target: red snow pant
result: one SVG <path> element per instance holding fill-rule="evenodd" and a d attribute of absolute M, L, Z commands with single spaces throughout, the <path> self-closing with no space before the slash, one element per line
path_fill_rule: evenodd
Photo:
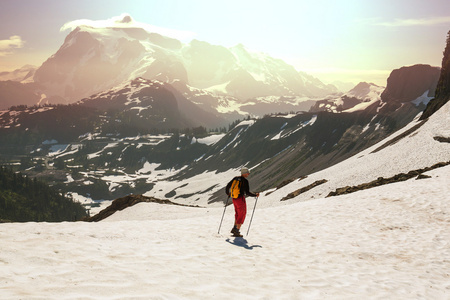
<path fill-rule="evenodd" d="M 246 210 L 247 212 L 245 197 L 243 196 L 241 196 L 237 198 L 233 198 L 233 203 L 235 210 L 235 223 L 238 224 L 243 224 L 246 216 Z"/>

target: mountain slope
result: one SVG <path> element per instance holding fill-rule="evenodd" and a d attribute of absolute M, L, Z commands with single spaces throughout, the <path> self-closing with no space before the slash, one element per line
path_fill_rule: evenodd
<path fill-rule="evenodd" d="M 88 118 L 81 126 L 67 121 L 73 140 L 68 140 L 61 126 L 49 126 L 59 134 L 37 135 L 37 141 L 26 150 L 46 157 L 47 161 L 58 166 L 59 172 L 67 175 L 67 181 L 61 180 L 59 176 L 48 179 L 65 191 L 75 192 L 92 199 L 112 199 L 124 196 L 132 192 L 147 193 L 158 198 L 168 198 L 173 201 L 189 199 L 190 195 L 183 192 L 182 184 L 167 184 L 172 187 L 160 194 L 158 170 L 165 174 L 169 169 L 172 179 L 164 179 L 164 185 L 168 181 L 187 180 L 208 172 L 226 172 L 244 165 L 254 168 L 253 176 L 257 183 L 255 188 L 266 189 L 277 186 L 284 181 L 298 178 L 331 166 L 355 154 L 381 140 L 407 124 L 420 112 L 420 106 L 410 103 L 382 102 L 379 97 L 379 87 L 362 83 L 348 93 L 361 102 L 342 113 L 320 112 L 270 115 L 258 120 L 246 120 L 227 133 L 209 136 L 214 142 L 200 142 L 207 135 L 205 127 L 160 137 L 149 134 L 165 133 L 170 129 L 191 126 L 207 120 L 204 116 L 215 117 L 211 112 L 204 113 L 173 87 L 165 83 L 140 78 L 82 100 L 74 112 L 89 112 L 86 116 L 100 114 L 97 118 Z M 24 137 L 37 132 L 26 128 L 40 128 L 24 122 L 26 114 L 14 114 L 14 121 L 6 112 L 2 117 L 10 128 L 3 128 L 12 137 L 21 132 Z M 211 183 L 207 186 L 199 185 L 202 201 L 208 196 L 207 202 L 221 201 L 220 183 Z M 65 106 L 54 108 L 48 107 L 49 112 L 29 110 L 31 121 L 44 114 L 58 116 Z M 55 139 L 60 146 L 40 146 L 45 139 Z M 28 171 L 30 176 L 37 176 L 41 167 L 37 165 Z M 145 171 L 147 164 L 154 166 L 152 172 Z M 114 176 L 101 176 L 100 171 Z M 83 177 L 79 172 L 82 165 Z M 298 101 L 294 96 L 290 101 Z M 116 176 L 128 179 L 119 180 Z M 48 124 L 54 118 L 48 118 Z M 366 108 L 359 110 L 360 105 Z"/>
<path fill-rule="evenodd" d="M 435 93 L 437 82 L 438 82 L 441 70 L 437 67 L 432 67 L 428 65 L 415 65 L 413 66 L 403 67 L 399 69 L 393 70 L 388 78 L 386 88 L 381 95 L 382 100 L 386 102 L 400 102 L 398 103 L 410 102 L 422 96 L 432 97 Z"/>
<path fill-rule="evenodd" d="M 366 183 L 381 177 L 390 177 L 400 173 L 407 173 L 413 170 L 428 167 L 441 162 L 450 162 L 450 144 L 436 140 L 436 136 L 450 137 L 450 126 L 442 124 L 450 124 L 450 105 L 446 105 L 436 113 L 436 117 L 424 123 L 419 121 L 418 118 L 399 131 L 380 142 L 348 159 L 327 169 L 310 175 L 305 179 L 295 181 L 287 186 L 281 193 L 285 194 L 288 190 L 290 193 L 299 188 L 304 187 L 318 180 L 326 179 L 327 182 L 294 198 L 297 202 L 323 197 L 338 188 L 350 185 L 356 185 Z M 271 197 L 277 198 L 278 191 L 275 191 Z"/>
<path fill-rule="evenodd" d="M 226 208 L 221 233 L 217 233 L 224 207 L 195 208 L 151 203 L 142 203 L 116 213 L 100 223 L 42 223 L 4 224 L 0 226 L 3 280 L 5 288 L 3 295 L 8 298 L 36 298 L 57 299 L 67 297 L 101 299 L 105 297 L 140 298 L 203 298 L 227 299 L 231 297 L 308 298 L 314 299 L 335 298 L 409 298 L 414 295 L 420 298 L 439 299 L 446 298 L 448 292 L 449 246 L 450 237 L 448 227 L 450 212 L 449 194 L 450 166 L 427 172 L 428 179 L 405 181 L 337 197 L 323 198 L 327 190 L 321 185 L 288 201 L 280 201 L 283 196 L 317 178 L 326 178 L 332 185 L 353 184 L 357 180 L 365 180 L 418 168 L 449 157 L 448 143 L 439 143 L 432 138 L 437 134 L 449 134 L 448 119 L 450 107 L 448 103 L 413 134 L 375 153 L 368 150 L 330 169 L 314 174 L 303 180 L 297 180 L 271 193 L 264 191 L 258 200 L 250 229 L 249 224 L 250 211 L 255 205 L 254 198 L 248 198 L 249 215 L 241 231 L 250 235 L 240 238 L 230 238 L 228 232 L 233 223 L 233 207 Z M 231 178 L 232 174 L 209 174 L 208 180 L 219 182 L 218 177 Z M 236 285 L 235 281 L 246 281 L 246 285 Z M 250 185 L 255 184 L 250 175 Z"/>
<path fill-rule="evenodd" d="M 166 198 L 183 203 L 197 204 L 205 202 L 225 201 L 222 188 L 226 182 L 222 177 L 211 181 L 208 177 L 214 178 L 214 173 L 219 173 L 229 174 L 229 167 L 237 170 L 244 165 L 252 168 L 253 189 L 263 190 L 275 187 L 285 181 L 299 178 L 326 168 L 357 154 L 364 149 L 383 139 L 408 123 L 408 118 L 415 118 L 411 114 L 407 119 L 395 118 L 395 114 L 379 114 L 375 111 L 340 114 L 327 113 L 271 116 L 257 121 L 251 120 L 241 122 L 233 130 L 209 147 L 208 151 L 173 177 L 170 183 L 165 182 L 156 182 L 153 188 L 146 195 L 159 198 Z M 184 184 L 195 178 L 206 182 L 198 185 L 197 194 L 193 195 L 187 191 L 193 187 Z M 164 192 L 160 192 L 164 185 Z"/>
<path fill-rule="evenodd" d="M 371 106 L 376 105 L 381 110 L 395 110 L 401 108 L 405 105 L 416 105 L 420 110 L 434 97 L 441 70 L 440 68 L 427 65 L 413 65 L 393 70 L 388 78 L 387 85 L 385 88 L 371 83 L 361 82 L 348 92 L 341 95 L 330 95 L 322 100 L 318 100 L 310 110 L 312 112 L 324 111 L 337 112 L 351 112 L 364 110 Z M 389 107 L 382 108 L 387 105 Z"/>
<path fill-rule="evenodd" d="M 7 222 L 51 222 L 74 221 L 79 220 L 86 215 L 86 211 L 78 202 L 74 202 L 58 191 L 39 181 L 30 179 L 21 174 L 17 174 L 5 167 L 0 167 L 0 223 Z"/>
<path fill-rule="evenodd" d="M 100 124 L 100 119 L 99 112 L 94 109 L 73 105 L 65 106 L 61 105 L 57 106 L 49 106 L 18 107 L 5 111 L 0 111 L 0 149 L 10 149 L 11 153 L 29 155 L 31 151 L 30 148 L 39 147 L 45 140 L 56 140 L 63 143 L 68 143 L 75 140 L 81 135 L 93 130 L 96 124 Z M 2 155 L 5 152 L 1 151 Z"/>
<path fill-rule="evenodd" d="M 442 62 L 442 69 L 437 86 L 436 91 L 435 99 L 432 100 L 427 106 L 421 118 L 421 119 L 425 119 L 432 115 L 436 111 L 438 110 L 449 101 L 450 97 L 450 30 L 447 37 L 446 46 L 444 52 L 444 56 Z"/>
<path fill-rule="evenodd" d="M 37 68 L 36 66 L 29 65 L 25 65 L 25 66 L 10 72 L 0 72 L 0 81 L 15 81 L 23 83 L 31 82 L 35 72 Z"/>
<path fill-rule="evenodd" d="M 225 124 L 224 120 L 207 113 L 185 98 L 180 96 L 179 93 L 174 93 L 174 89 L 169 85 L 161 82 L 148 80 L 141 78 L 127 82 L 112 89 L 93 95 L 88 98 L 82 99 L 78 104 L 83 106 L 92 107 L 104 112 L 115 111 L 128 115 L 131 123 L 143 128 L 163 128 L 167 129 L 178 128 L 185 128 L 199 126 L 205 126 L 212 127 L 218 124 Z"/>
<path fill-rule="evenodd" d="M 15 81 L 10 80 L 6 81 L 0 81 L 0 110 L 5 110 L 12 106 L 29 105 L 34 105 L 40 102 L 45 96 L 40 93 L 37 88 L 36 84 L 22 83 Z"/>
<path fill-rule="evenodd" d="M 71 103 L 138 77 L 157 80 L 170 83 L 179 80 L 196 88 L 214 91 L 216 86 L 224 86 L 221 91 L 242 100 L 260 96 L 290 96 L 301 95 L 305 96 L 324 95 L 337 90 L 332 86 L 327 86 L 311 76 L 298 72 L 291 66 L 279 59 L 274 59 L 267 55 L 249 51 L 241 45 L 230 48 L 214 45 L 205 42 L 194 40 L 186 45 L 177 40 L 146 31 L 142 28 L 125 28 L 121 26 L 114 28 L 96 28 L 88 26 L 79 26 L 68 35 L 60 49 L 37 70 L 34 76 L 35 81 L 43 86 L 50 101 L 61 101 L 53 98 L 57 96 Z M 120 23 L 129 23 L 131 17 L 127 16 Z"/>
<path fill-rule="evenodd" d="M 381 99 L 380 95 L 385 89 L 385 88 L 371 83 L 361 82 L 349 91 L 340 96 L 334 95 L 330 95 L 325 99 L 316 101 L 314 106 L 311 107 L 309 111 L 314 112 L 325 111 L 332 112 L 348 112 L 361 111 L 372 105 L 377 103 L 381 105 Z"/>

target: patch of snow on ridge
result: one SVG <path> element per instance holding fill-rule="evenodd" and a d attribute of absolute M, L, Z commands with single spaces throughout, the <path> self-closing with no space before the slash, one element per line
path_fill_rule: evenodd
<path fill-rule="evenodd" d="M 301 123 L 300 126 L 302 128 L 306 126 L 312 126 L 317 120 L 318 115 L 317 117 L 317 115 L 313 115 L 310 120 Z"/>
<path fill-rule="evenodd" d="M 378 115 L 375 115 L 367 124 L 363 129 L 361 133 L 361 134 L 368 130 L 372 122 Z"/>
<path fill-rule="evenodd" d="M 423 95 L 422 95 L 416 99 L 410 102 L 417 106 L 421 104 L 422 102 L 425 105 L 427 105 L 431 99 L 435 98 L 427 96 L 429 92 L 429 90 L 428 90 L 426 91 L 425 91 Z"/>
<path fill-rule="evenodd" d="M 287 119 L 292 118 L 298 115 L 296 114 L 290 114 L 292 113 L 285 115 L 275 115 L 274 117 L 282 118 L 286 118 Z"/>
<path fill-rule="evenodd" d="M 255 123 L 255 120 L 244 120 L 234 127 L 236 128 L 241 127 L 231 142 L 230 142 L 224 147 L 219 151 L 222 152 L 230 145 L 235 142 L 242 132 L 246 130 Z M 244 129 L 244 126 L 248 126 L 246 127 Z M 235 144 L 234 148 L 236 146 Z"/>
<path fill-rule="evenodd" d="M 156 168 L 157 168 L 161 165 L 160 164 L 152 163 L 148 163 L 150 162 L 146 161 L 141 169 L 136 172 L 138 174 L 148 174 L 154 172 L 155 172 Z"/>
<path fill-rule="evenodd" d="M 310 120 L 309 120 L 305 122 L 301 122 L 296 129 L 290 132 L 288 132 L 282 137 L 287 137 L 293 134 L 307 126 L 313 125 L 316 121 L 317 119 L 317 115 L 313 115 Z"/>
<path fill-rule="evenodd" d="M 272 136 L 271 140 L 279 140 L 281 137 L 281 135 L 283 131 L 281 131 L 273 137 Z"/>
<path fill-rule="evenodd" d="M 236 127 L 243 126 L 250 126 L 252 125 L 257 121 L 253 120 L 245 120 L 241 122 L 237 125 L 236 126 Z"/>
<path fill-rule="evenodd" d="M 360 103 L 349 109 L 342 111 L 349 113 L 349 112 L 362 111 L 364 110 L 373 104 L 382 100 L 380 99 L 372 99 L 372 100 L 365 102 Z"/>
<path fill-rule="evenodd" d="M 55 144 L 57 145 L 52 145 L 49 150 L 49 154 L 48 154 L 50 157 L 59 155 L 60 154 L 64 152 L 68 149 L 69 149 L 71 145 L 69 144 Z"/>
<path fill-rule="evenodd" d="M 26 110 L 30 115 L 38 113 L 40 113 L 51 110 L 55 109 L 56 108 L 51 106 L 49 107 L 40 107 L 37 109 L 30 109 Z M 45 96 L 43 93 L 41 96 L 42 97 L 42 95 Z M 42 99 L 41 97 L 41 102 L 42 100 Z M 1 113 L 0 115 L 1 117 Z"/>
<path fill-rule="evenodd" d="M 245 128 L 240 128 L 238 132 L 236 134 L 232 141 L 230 142 L 219 151 L 222 152 L 230 145 L 235 141 L 236 141 L 236 140 L 244 129 Z"/>
<path fill-rule="evenodd" d="M 90 159 L 96 158 L 100 156 L 102 152 L 109 148 L 113 148 L 118 146 L 120 144 L 117 142 L 113 142 L 115 143 L 108 143 L 103 149 L 99 151 L 94 153 L 88 154 L 87 158 Z"/>
<path fill-rule="evenodd" d="M 214 134 L 216 135 L 212 135 L 202 138 L 196 139 L 196 142 L 203 144 L 210 145 L 212 145 L 216 143 L 222 139 L 225 135 L 226 134 Z"/>
<path fill-rule="evenodd" d="M 227 94 L 227 87 L 230 82 L 230 81 L 209 87 L 203 90 L 208 91 L 213 93 L 226 94 Z"/>
<path fill-rule="evenodd" d="M 229 96 L 218 96 L 218 104 L 215 108 L 218 112 L 223 114 L 232 113 L 236 112 L 237 113 L 244 116 L 248 115 L 248 113 L 241 110 L 241 103 L 234 98 L 230 98 Z M 194 103 L 199 104 L 194 101 L 193 100 Z"/>

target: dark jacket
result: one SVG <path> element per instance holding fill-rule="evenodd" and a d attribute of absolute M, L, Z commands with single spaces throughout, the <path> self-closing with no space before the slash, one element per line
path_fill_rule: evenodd
<path fill-rule="evenodd" d="M 226 194 L 229 195 L 229 191 L 231 187 L 233 180 L 237 179 L 241 181 L 240 192 L 239 196 L 249 196 L 256 197 L 257 195 L 249 191 L 249 183 L 247 179 L 245 177 L 241 176 L 236 176 L 227 184 L 226 189 Z"/>

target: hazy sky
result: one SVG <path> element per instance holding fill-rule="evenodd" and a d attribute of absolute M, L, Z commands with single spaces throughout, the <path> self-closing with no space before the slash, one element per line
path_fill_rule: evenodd
<path fill-rule="evenodd" d="M 406 65 L 425 64 L 440 66 L 447 34 L 450 29 L 450 0 L 291 0 L 266 1 L 262 0 L 188 0 L 16 0 L 0 0 L 0 71 L 16 69 L 26 64 L 40 65 L 60 48 L 70 30 L 59 30 L 68 22 L 84 19 L 93 20 L 105 20 L 128 12 L 135 21 L 152 25 L 160 29 L 170 29 L 169 33 L 185 42 L 196 39 L 228 47 L 241 43 L 251 50 L 263 52 L 286 61 L 300 71 L 304 71 L 317 77 L 327 83 L 336 80 L 357 82 L 366 80 L 385 86 L 387 77 L 392 70 Z"/>

